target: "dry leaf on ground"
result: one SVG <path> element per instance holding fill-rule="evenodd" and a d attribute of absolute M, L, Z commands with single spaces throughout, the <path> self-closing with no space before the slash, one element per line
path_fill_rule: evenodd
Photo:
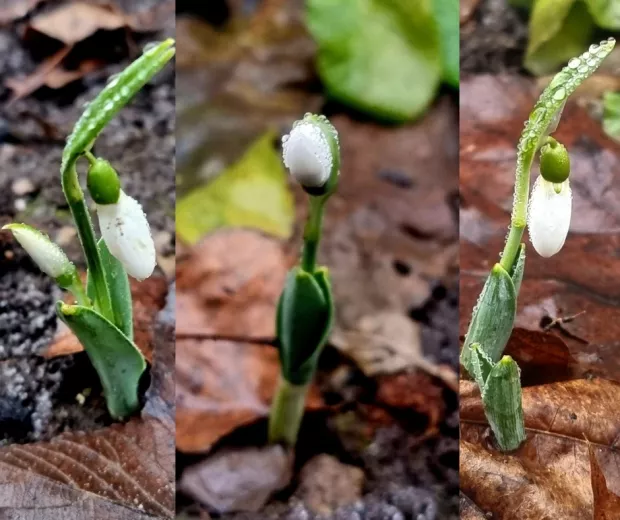
<path fill-rule="evenodd" d="M 227 341 L 195 340 L 177 340 L 176 373 L 176 427 L 177 449 L 183 452 L 207 452 L 216 441 L 236 428 L 267 416 L 271 400 L 274 394 L 280 371 L 277 350 L 271 346 Z M 322 407 L 322 400 L 313 386 L 307 404 L 307 408 L 314 409 Z M 178 320 L 179 324 L 184 314 L 180 314 Z"/>
<path fill-rule="evenodd" d="M 108 30 L 118 29 L 125 26 L 126 22 L 123 15 L 104 6 L 77 1 L 61 5 L 55 9 L 39 14 L 30 20 L 29 28 L 56 39 L 70 46 L 85 39 L 101 29 Z"/>
<path fill-rule="evenodd" d="M 211 233 L 196 246 L 185 260 L 179 262 L 177 273 L 178 299 L 177 311 L 178 315 L 177 332 L 179 336 L 188 335 L 224 336 L 250 339 L 275 337 L 275 309 L 288 269 L 281 242 L 251 230 L 229 229 Z"/>

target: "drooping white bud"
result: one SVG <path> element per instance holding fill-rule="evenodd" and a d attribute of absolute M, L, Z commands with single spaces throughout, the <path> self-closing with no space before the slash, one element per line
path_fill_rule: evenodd
<path fill-rule="evenodd" d="M 538 176 L 533 188 L 528 209 L 528 227 L 531 242 L 538 254 L 546 258 L 556 254 L 563 246 L 570 226 L 572 195 L 568 179 L 560 184 L 555 184 L 545 180 L 542 176 Z"/>
<path fill-rule="evenodd" d="M 323 186 L 329 180 L 334 162 L 333 152 L 328 139 L 335 138 L 337 144 L 337 134 L 331 125 L 324 116 L 314 116 L 308 113 L 303 120 L 296 122 L 290 133 L 282 138 L 284 164 L 289 170 L 291 174 L 303 187 L 316 188 Z M 328 129 L 335 135 L 328 135 L 321 125 L 329 125 Z"/>
<path fill-rule="evenodd" d="M 49 237 L 29 225 L 23 224 L 13 223 L 4 226 L 2 229 L 10 230 L 16 239 L 42 271 L 49 276 L 55 279 L 62 278 L 69 278 L 73 275 L 75 268 L 61 248 L 49 239 Z"/>
<path fill-rule="evenodd" d="M 149 225 L 140 203 L 126 194 L 121 190 L 117 203 L 111 204 L 97 205 L 97 212 L 102 236 L 111 254 L 120 261 L 129 275 L 139 280 L 143 280 L 151 275 L 156 263 L 156 255 L 154 242 L 151 235 Z"/>

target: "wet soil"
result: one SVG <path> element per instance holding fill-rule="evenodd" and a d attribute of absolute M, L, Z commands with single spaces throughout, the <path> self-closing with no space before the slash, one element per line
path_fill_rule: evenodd
<path fill-rule="evenodd" d="M 61 431 L 94 429 L 111 423 L 96 376 L 84 352 L 48 360 L 40 355 L 50 344 L 59 326 L 53 306 L 62 295 L 60 290 L 34 265 L 9 234 L 1 233 L 0 239 L 0 444 L 48 439 Z M 0 87 L 0 226 L 12 221 L 25 222 L 39 228 L 60 243 L 69 256 L 81 269 L 85 266 L 60 184 L 59 167 L 64 141 L 81 112 L 84 103 L 96 96 L 109 76 L 121 70 L 135 58 L 146 43 L 173 34 L 174 23 L 172 19 L 163 30 L 148 34 L 129 34 L 124 31 L 99 31 L 76 46 L 71 59 L 96 58 L 108 64 L 58 90 L 45 87 L 28 96 L 12 101 L 12 91 L 2 82 Z M 168 67 L 127 106 L 97 140 L 94 152 L 108 159 L 120 173 L 124 191 L 141 200 L 155 236 L 160 235 L 159 253 L 170 254 L 174 249 L 174 76 L 172 67 Z M 51 39 L 36 41 L 23 39 L 28 21 L 32 15 L 53 7 L 43 5 L 24 18 L 0 29 L 0 77 L 7 79 L 30 74 L 49 53 L 60 48 L 60 43 Z M 140 1 L 124 8 L 145 9 L 158 2 Z"/>
<path fill-rule="evenodd" d="M 527 43 L 527 13 L 510 5 L 508 0 L 480 0 L 469 19 L 461 26 L 460 69 L 462 75 L 486 73 L 525 73 L 522 65 Z"/>

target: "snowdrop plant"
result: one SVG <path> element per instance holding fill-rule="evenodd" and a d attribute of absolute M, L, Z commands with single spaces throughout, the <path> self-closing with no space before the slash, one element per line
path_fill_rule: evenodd
<path fill-rule="evenodd" d="M 303 188 L 309 196 L 309 213 L 304 231 L 304 242 L 299 265 L 288 273 L 283 291 L 278 302 L 276 325 L 281 366 L 281 377 L 271 411 L 269 425 L 269 441 L 294 447 L 303 416 L 307 391 L 315 373 L 319 356 L 327 340 L 333 324 L 334 309 L 328 269 L 317 265 L 317 253 L 321 235 L 324 206 L 337 187 L 340 167 L 340 157 L 338 135 L 335 129 L 324 116 L 306 114 L 302 120 L 295 122 L 290 134 L 283 136 L 283 160 L 291 175 Z"/>
<path fill-rule="evenodd" d="M 570 160 L 566 148 L 549 135 L 557 128 L 566 100 L 582 82 L 596 70 L 615 45 L 615 40 L 611 38 L 596 45 L 592 45 L 583 55 L 572 59 L 553 79 L 541 95 L 525 124 L 517 149 L 516 176 L 511 221 L 507 239 L 499 262 L 494 265 L 475 306 L 461 354 L 461 363 L 480 388 L 485 413 L 500 449 L 506 451 L 517 449 L 525 438 L 524 420 L 521 398 L 520 370 L 513 358 L 502 355 L 514 326 L 518 296 L 525 268 L 525 244 L 520 241 L 527 223 L 532 244 L 538 254 L 546 258 L 558 253 L 564 244 L 570 224 L 571 213 Z M 530 170 L 538 153 L 540 173 L 529 198 Z"/>
<path fill-rule="evenodd" d="M 105 87 L 88 106 L 76 124 L 63 152 L 61 171 L 62 187 L 77 229 L 87 266 L 87 282 L 85 287 L 76 269 L 59 246 L 55 244 L 44 234 L 25 224 L 9 224 L 3 228 L 11 232 L 43 272 L 52 277 L 61 287 L 72 293 L 76 303 L 57 302 L 56 309 L 59 318 L 73 331 L 84 347 L 100 378 L 109 412 L 114 419 L 124 418 L 135 412 L 139 406 L 138 383 L 146 367 L 145 359 L 133 341 L 132 303 L 128 275 L 141 281 L 151 275 L 155 266 L 155 249 L 146 217 L 139 202 L 124 193 L 117 173 L 107 161 L 96 157 L 90 151 L 98 135 L 110 121 L 133 97 L 174 55 L 174 41 L 169 39 L 161 43 L 148 45 L 141 56 L 123 71 L 110 79 Z M 84 194 L 78 178 L 76 165 L 81 158 L 88 160 L 87 189 L 95 204 L 102 238 L 97 241 Z"/>

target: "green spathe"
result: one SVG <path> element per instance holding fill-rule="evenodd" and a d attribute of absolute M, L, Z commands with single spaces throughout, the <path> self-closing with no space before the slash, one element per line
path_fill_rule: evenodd
<path fill-rule="evenodd" d="M 309 383 L 314 373 L 319 355 L 329 335 L 333 322 L 333 304 L 327 269 L 321 268 L 311 275 L 298 266 L 288 273 L 284 288 L 278 304 L 277 313 L 277 329 L 283 378 L 295 385 L 303 385 Z"/>

